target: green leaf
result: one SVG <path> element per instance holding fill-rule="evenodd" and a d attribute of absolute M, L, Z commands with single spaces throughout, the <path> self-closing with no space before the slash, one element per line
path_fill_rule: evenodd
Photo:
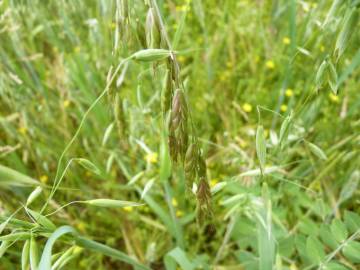
<path fill-rule="evenodd" d="M 269 191 L 266 183 L 264 183 L 262 189 L 262 197 L 263 205 L 261 206 L 256 214 L 257 228 L 258 249 L 259 255 L 259 270 L 272 270 L 274 265 L 275 259 L 275 239 L 273 234 L 272 223 L 272 213 L 270 197 Z"/>
<path fill-rule="evenodd" d="M 11 241 L 2 241 L 0 247 L 0 260 L 10 246 L 11 245 Z"/>
<path fill-rule="evenodd" d="M 331 227 L 331 231 L 337 241 L 340 243 L 344 242 L 346 240 L 348 236 L 348 232 L 344 223 L 343 223 L 339 220 L 338 219 L 334 219 L 332 222 Z"/>
<path fill-rule="evenodd" d="M 323 246 L 320 241 L 316 238 L 312 236 L 311 236 L 307 238 L 306 245 L 306 250 L 308 258 L 313 262 L 311 263 L 317 264 L 321 263 L 324 258 L 325 258 L 325 254 Z"/>
<path fill-rule="evenodd" d="M 350 233 L 355 233 L 360 227 L 360 216 L 357 214 L 353 212 L 349 211 L 345 211 L 344 218 L 345 223 Z"/>
<path fill-rule="evenodd" d="M 350 270 L 350 269 L 339 263 L 335 262 L 330 262 L 326 264 L 325 264 L 323 268 L 325 270 Z"/>
<path fill-rule="evenodd" d="M 176 262 L 183 270 L 191 270 L 195 269 L 195 266 L 193 264 L 188 258 L 186 254 L 181 248 L 177 247 L 167 253 L 164 259 L 164 260 L 166 267 L 167 270 L 172 269 L 173 262 L 172 261 L 172 260 Z"/>
<path fill-rule="evenodd" d="M 38 247 L 35 238 L 32 236 L 31 235 L 30 242 L 30 268 L 33 270 L 37 270 L 38 268 L 39 256 L 38 251 Z"/>
<path fill-rule="evenodd" d="M 338 243 L 336 239 L 332 233 L 331 232 L 328 226 L 324 224 L 322 224 L 319 231 L 320 237 L 323 243 L 327 245 L 329 247 L 334 250 L 338 247 Z"/>
<path fill-rule="evenodd" d="M 30 241 L 28 240 L 26 240 L 23 247 L 22 251 L 21 262 L 22 270 L 26 270 L 28 268 L 29 262 L 30 243 Z"/>
<path fill-rule="evenodd" d="M 338 199 L 339 203 L 340 204 L 345 201 L 351 198 L 356 191 L 357 190 L 360 179 L 360 172 L 357 170 L 352 173 L 347 182 L 343 185 Z"/>
<path fill-rule="evenodd" d="M 345 245 L 342 251 L 343 255 L 351 261 L 351 262 L 356 263 L 360 263 L 360 242 L 352 241 L 351 241 Z"/>
<path fill-rule="evenodd" d="M 47 241 L 42 254 L 39 265 L 39 270 L 51 270 L 51 264 L 52 248 L 57 239 L 61 237 L 63 235 L 69 233 L 75 234 L 76 233 L 75 229 L 69 226 L 62 226 L 57 229 L 52 234 Z"/>
<path fill-rule="evenodd" d="M 89 250 L 92 250 L 111 257 L 129 264 L 134 266 L 136 268 L 134 269 L 143 270 L 151 270 L 148 267 L 135 260 L 129 256 L 122 252 L 114 249 L 105 245 L 92 240 L 87 239 L 83 237 L 76 237 L 76 243 L 80 246 L 85 248 Z"/>

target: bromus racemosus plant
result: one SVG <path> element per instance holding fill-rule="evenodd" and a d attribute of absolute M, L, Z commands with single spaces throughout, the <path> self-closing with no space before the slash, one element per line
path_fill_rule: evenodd
<path fill-rule="evenodd" d="M 360 249 L 359 184 L 359 93 L 357 89 L 360 62 L 358 0 L 276 1 L 129 0 L 17 1 L 0 0 L 0 269 L 136 269 L 193 270 L 197 269 L 294 270 L 305 269 L 358 270 Z"/>

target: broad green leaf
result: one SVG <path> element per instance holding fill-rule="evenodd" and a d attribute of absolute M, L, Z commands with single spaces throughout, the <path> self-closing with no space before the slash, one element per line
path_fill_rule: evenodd
<path fill-rule="evenodd" d="M 355 233 L 360 227 L 360 216 L 357 214 L 353 212 L 349 211 L 345 211 L 344 218 L 345 223 L 350 233 Z"/>
<path fill-rule="evenodd" d="M 325 244 L 333 250 L 335 250 L 338 246 L 339 245 L 336 239 L 332 233 L 331 232 L 328 225 L 322 224 L 319 231 L 320 237 L 323 243 Z"/>
<path fill-rule="evenodd" d="M 360 242 L 352 241 L 350 241 L 350 242 L 346 244 L 342 250 L 343 255 L 351 261 L 351 262 L 356 263 L 360 263 Z"/>
<path fill-rule="evenodd" d="M 325 257 L 324 247 L 318 239 L 312 236 L 311 236 L 307 238 L 306 245 L 306 249 L 308 258 L 315 264 L 318 264 L 322 262 Z"/>
<path fill-rule="evenodd" d="M 323 267 L 324 270 L 350 270 L 350 269 L 341 264 L 337 262 L 330 262 L 326 264 Z"/>
<path fill-rule="evenodd" d="M 341 243 L 347 239 L 348 235 L 348 233 L 345 224 L 340 221 L 341 220 L 335 219 L 332 222 L 331 227 L 331 231 L 335 238 L 339 243 Z"/>

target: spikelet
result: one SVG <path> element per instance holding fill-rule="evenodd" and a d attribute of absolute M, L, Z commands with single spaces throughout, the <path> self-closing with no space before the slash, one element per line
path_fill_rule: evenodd
<path fill-rule="evenodd" d="M 171 113 L 169 125 L 169 129 L 171 138 L 169 141 L 169 148 L 173 150 L 170 151 L 172 152 L 171 157 L 175 163 L 178 159 L 178 155 L 183 162 L 186 152 L 188 145 L 188 130 L 187 115 L 188 115 L 186 102 L 184 94 L 181 89 L 177 89 L 174 94 L 172 101 L 171 109 Z"/>
<path fill-rule="evenodd" d="M 154 9 L 150 7 L 147 14 L 145 27 L 146 39 L 147 48 L 159 48 L 160 46 L 160 33 L 158 21 L 155 16 L 155 14 Z"/>

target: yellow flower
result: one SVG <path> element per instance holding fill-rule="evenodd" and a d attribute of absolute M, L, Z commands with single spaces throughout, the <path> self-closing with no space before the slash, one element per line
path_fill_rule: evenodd
<path fill-rule="evenodd" d="M 268 60 L 267 62 L 266 60 L 266 67 L 269 69 L 274 69 L 275 68 L 275 64 L 272 60 Z"/>
<path fill-rule="evenodd" d="M 83 231 L 85 231 L 86 225 L 84 222 L 79 222 L 76 226 L 78 230 Z"/>
<path fill-rule="evenodd" d="M 280 109 L 282 112 L 286 112 L 288 108 L 287 105 L 283 104 L 285 105 L 281 105 Z"/>
<path fill-rule="evenodd" d="M 292 89 L 289 88 L 285 91 L 285 95 L 288 97 L 294 96 L 292 95 L 294 94 Z"/>
<path fill-rule="evenodd" d="M 286 37 L 284 37 L 282 41 L 284 43 L 282 44 L 289 45 L 291 42 L 290 38 Z"/>
<path fill-rule="evenodd" d="M 41 183 L 46 184 L 48 180 L 48 176 L 47 175 L 43 175 L 39 177 L 41 178 L 39 179 Z"/>
<path fill-rule="evenodd" d="M 178 206 L 178 202 L 177 202 L 176 198 L 172 198 L 172 204 L 175 208 L 176 207 Z"/>
<path fill-rule="evenodd" d="M 19 129 L 18 127 L 18 132 L 23 135 L 25 135 L 27 132 L 27 128 L 25 127 L 20 127 Z"/>
<path fill-rule="evenodd" d="M 128 212 L 132 212 L 133 211 L 133 207 L 131 206 L 125 206 L 127 207 L 123 207 L 124 211 Z"/>
<path fill-rule="evenodd" d="M 69 107 L 70 103 L 70 100 L 64 100 L 63 104 L 64 108 L 65 108 Z"/>
<path fill-rule="evenodd" d="M 252 111 L 252 105 L 248 103 L 244 103 L 242 107 L 244 111 L 249 113 L 250 112 Z"/>
<path fill-rule="evenodd" d="M 339 97 L 338 96 L 333 94 L 334 93 L 330 93 L 329 96 L 330 100 L 335 103 L 338 103 L 339 101 Z"/>
<path fill-rule="evenodd" d="M 146 162 L 151 163 L 157 163 L 158 158 L 158 154 L 153 152 L 146 154 L 144 158 L 145 158 Z"/>
<path fill-rule="evenodd" d="M 184 63 L 185 61 L 185 57 L 181 55 L 177 57 L 177 58 L 180 63 Z"/>
<path fill-rule="evenodd" d="M 240 142 L 240 146 L 241 148 L 245 148 L 248 144 L 246 141 L 242 140 Z"/>
<path fill-rule="evenodd" d="M 212 179 L 210 182 L 210 187 L 212 188 L 220 181 L 217 179 Z"/>
<path fill-rule="evenodd" d="M 183 214 L 183 211 L 179 210 L 176 211 L 176 216 L 179 217 L 183 216 L 184 212 Z"/>

